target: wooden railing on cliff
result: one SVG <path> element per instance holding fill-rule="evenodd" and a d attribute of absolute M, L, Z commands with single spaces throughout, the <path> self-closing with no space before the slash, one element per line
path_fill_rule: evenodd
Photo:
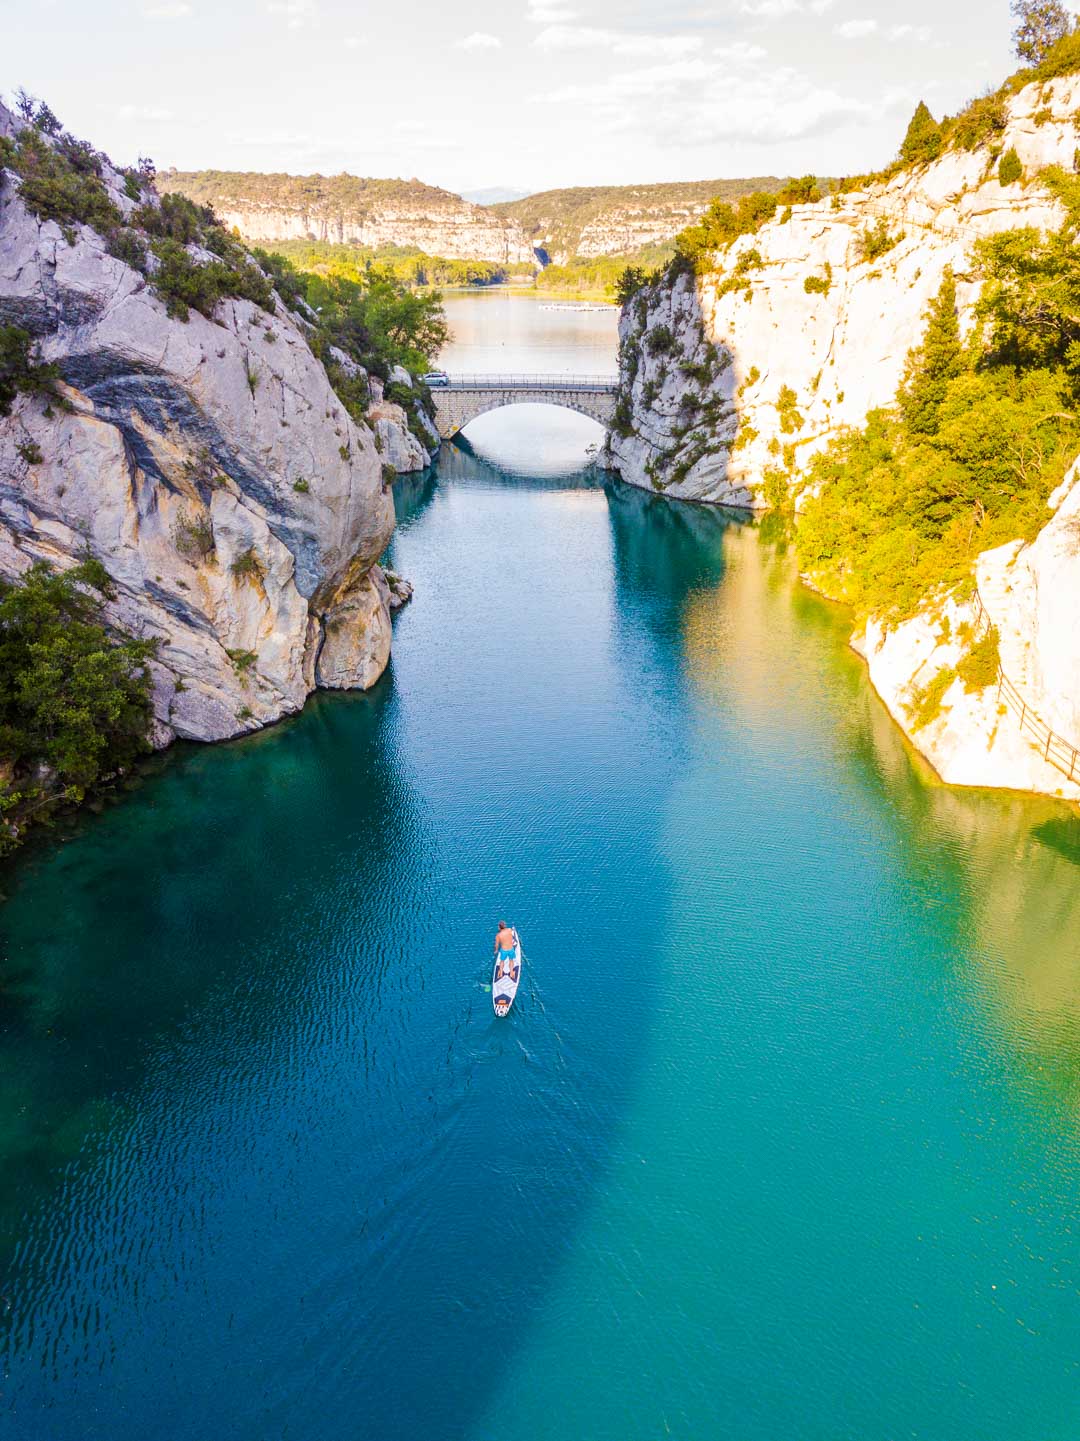
<path fill-rule="evenodd" d="M 1072 782 L 1080 781 L 1080 751 L 1046 724 L 1029 706 L 1021 693 L 1005 674 L 998 661 L 998 705 L 1004 704 L 1017 716 L 1021 731 L 1036 740 L 1044 760 L 1055 767 Z M 975 621 L 974 626 L 975 636 L 991 628 L 992 623 L 977 589 L 974 594 Z"/>

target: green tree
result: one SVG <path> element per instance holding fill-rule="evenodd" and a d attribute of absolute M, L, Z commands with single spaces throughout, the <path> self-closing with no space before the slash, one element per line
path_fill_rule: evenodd
<path fill-rule="evenodd" d="M 147 663 L 155 650 L 155 642 L 108 634 L 101 622 L 102 602 L 110 595 L 110 581 L 100 562 L 89 560 L 62 574 L 39 562 L 17 581 L 0 581 L 0 757 L 5 769 L 0 808 L 9 821 L 42 816 L 62 801 L 78 801 L 101 779 L 148 749 L 151 680 Z M 10 827 L 0 833 L 0 850 L 9 848 L 15 836 Z"/>
<path fill-rule="evenodd" d="M 54 381 L 59 377 L 59 368 L 54 364 L 35 364 L 32 359 L 33 341 L 29 333 L 17 326 L 0 326 L 0 418 L 9 415 L 16 395 L 21 392 L 46 396 L 52 393 Z"/>
<path fill-rule="evenodd" d="M 624 306 L 647 282 L 647 275 L 642 267 L 627 266 L 621 272 L 616 282 L 615 291 L 615 297 L 620 306 Z"/>
<path fill-rule="evenodd" d="M 1058 0 L 1011 0 L 1011 13 L 1016 23 L 1013 38 L 1016 54 L 1022 61 L 1036 66 L 1044 60 L 1052 48 L 1076 29 L 1076 17 Z"/>
<path fill-rule="evenodd" d="M 999 181 L 1002 186 L 1008 186 L 1022 180 L 1024 173 L 1023 166 L 1015 147 L 1010 147 L 1001 158 L 999 165 Z"/>
<path fill-rule="evenodd" d="M 779 204 L 786 206 L 815 203 L 821 199 L 821 193 L 816 176 L 808 175 L 797 179 L 793 178 L 789 179 L 781 189 L 777 198 Z"/>
<path fill-rule="evenodd" d="M 940 155 L 943 145 L 943 138 L 941 128 L 924 102 L 920 101 L 913 115 L 900 150 L 900 158 L 907 164 L 929 163 Z"/>
<path fill-rule="evenodd" d="M 978 309 L 979 319 L 989 323 L 988 362 L 1021 372 L 1029 369 L 1062 367 L 1080 385 L 1080 255 L 1070 233 L 1056 234 L 1044 239 L 1036 229 L 1012 230 L 978 243 L 975 254 L 986 280 Z"/>
<path fill-rule="evenodd" d="M 910 353 L 902 386 L 898 399 L 909 432 L 914 435 L 933 435 L 937 432 L 941 407 L 950 384 L 965 368 L 957 305 L 955 277 L 950 267 L 945 273 L 941 286 L 926 315 L 927 326 L 922 345 Z"/>

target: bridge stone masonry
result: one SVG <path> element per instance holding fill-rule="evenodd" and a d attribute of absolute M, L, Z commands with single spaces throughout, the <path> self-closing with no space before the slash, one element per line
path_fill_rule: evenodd
<path fill-rule="evenodd" d="M 617 380 L 615 376 L 597 376 L 506 374 L 502 375 L 453 375 L 445 382 L 430 384 L 437 426 L 443 439 L 450 439 L 472 420 L 484 413 L 507 405 L 533 403 L 559 406 L 588 416 L 606 428 L 610 427 L 614 415 Z"/>

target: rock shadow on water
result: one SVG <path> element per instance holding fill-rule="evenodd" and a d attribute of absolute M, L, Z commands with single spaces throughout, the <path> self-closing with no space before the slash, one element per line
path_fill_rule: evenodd
<path fill-rule="evenodd" d="M 416 788 L 393 675 L 368 694 L 316 695 L 297 719 L 227 748 L 178 750 L 126 805 L 80 822 L 75 838 L 15 885 L 2 921 L 3 953 L 20 976 L 18 1006 L 0 1035 L 5 1091 L 3 1234 L 10 1263 L 0 1285 L 12 1305 L 0 1332 L 9 1407 L 34 1426 L 48 1406 L 50 1423 L 112 1441 L 121 1408 L 135 1435 L 160 1424 L 176 1439 L 216 1434 L 247 1438 L 308 1425 L 317 1394 L 320 1436 L 467 1437 L 503 1384 L 602 1179 L 645 1043 L 653 999 L 646 956 L 662 942 L 663 863 L 634 832 L 612 834 L 607 796 L 586 805 L 567 790 L 579 854 L 596 858 L 571 915 L 560 912 L 529 933 L 549 967 L 538 1004 L 494 1032 L 488 997 L 461 979 L 483 969 L 470 950 L 479 923 L 465 887 L 487 894 L 511 875 L 479 877 L 467 837 L 432 831 L 432 801 Z M 554 998 L 553 963 L 569 966 L 576 927 L 593 924 L 607 935 L 626 923 L 626 898 L 599 878 L 637 874 L 649 899 L 630 930 L 641 957 L 619 984 L 623 1024 L 587 1031 Z M 513 489 L 564 489 L 570 478 L 533 484 L 452 454 L 438 477 L 418 476 L 403 504 L 441 566 L 473 574 L 476 555 L 438 552 L 437 484 L 479 480 L 514 519 Z M 437 665 L 454 620 L 417 613 L 409 644 L 430 644 Z M 644 809 L 662 810 L 670 757 L 656 756 L 640 781 Z M 498 1087 L 514 1075 L 531 1122 L 518 1129 L 500 1112 Z M 538 876 L 548 874 L 550 837 L 524 830 Z M 657 576 L 675 608 L 685 581 L 675 565 Z M 714 561 L 693 558 L 693 529 L 683 539 L 689 574 L 705 574 Z M 615 724 L 610 744 L 640 744 L 629 717 Z M 587 1065 L 599 1095 L 565 1083 Z M 40 1368 L 40 1336 L 50 1336 L 52 1380 Z M 413 949 L 421 960 L 404 981 L 400 958 Z M 618 584 L 636 592 L 641 579 L 624 571 Z M 73 1316 L 105 1318 L 82 1331 Z M 621 772 L 603 781 L 621 796 Z"/>

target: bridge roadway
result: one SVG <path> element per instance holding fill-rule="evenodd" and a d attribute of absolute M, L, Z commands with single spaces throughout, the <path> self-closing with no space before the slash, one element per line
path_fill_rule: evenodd
<path fill-rule="evenodd" d="M 585 414 L 607 428 L 613 419 L 618 377 L 591 375 L 493 374 L 450 375 L 447 383 L 430 385 L 439 432 L 444 439 L 449 439 L 480 414 L 506 405 L 532 403 L 555 405 Z"/>

